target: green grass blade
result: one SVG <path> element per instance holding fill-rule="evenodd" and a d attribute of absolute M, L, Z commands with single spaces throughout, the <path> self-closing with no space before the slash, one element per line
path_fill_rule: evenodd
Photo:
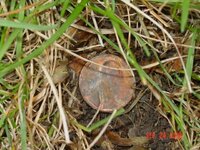
<path fill-rule="evenodd" d="M 181 130 L 182 136 L 183 134 L 182 140 L 185 148 L 188 149 L 191 147 L 191 144 L 188 139 L 186 133 L 186 129 L 185 131 L 186 127 L 185 124 L 183 120 L 180 120 L 180 117 L 176 115 L 175 114 L 175 119 L 177 123 L 179 128 L 181 128 L 178 130 Z"/>
<path fill-rule="evenodd" d="M 0 26 L 9 27 L 16 28 L 25 29 L 34 30 L 41 31 L 45 31 L 49 30 L 54 29 L 58 26 L 56 25 L 47 25 L 49 26 L 41 25 L 37 25 L 24 22 L 17 22 L 5 19 L 0 19 Z"/>
<path fill-rule="evenodd" d="M 199 99 L 200 102 L 200 93 L 194 92 L 193 91 L 193 95 Z"/>
<path fill-rule="evenodd" d="M 26 117 L 24 105 L 24 101 L 26 100 L 26 93 L 27 93 L 25 89 L 26 89 L 24 86 L 23 92 L 20 99 L 19 104 L 19 108 L 20 120 L 21 120 L 20 124 L 21 140 L 21 146 L 22 150 L 26 150 L 27 148 L 27 138 L 26 121 Z M 23 53 L 22 46 L 22 39 L 23 35 L 22 28 L 19 32 L 19 33 L 16 40 L 17 41 L 16 46 L 16 55 L 17 59 L 21 59 L 20 58 Z M 18 17 L 19 21 L 23 21 L 24 19 L 24 11 L 21 11 L 18 15 Z M 19 9 L 20 8 L 25 6 L 25 0 L 21 0 L 19 5 Z M 24 68 L 22 65 L 21 69 L 24 70 Z M 24 78 L 26 78 L 25 74 L 23 74 Z"/>
<path fill-rule="evenodd" d="M 93 130 L 98 128 L 103 125 L 107 123 L 111 116 L 109 116 L 91 125 L 89 128 L 90 131 L 94 131 Z M 122 108 L 118 110 L 114 116 L 114 118 L 115 118 L 121 115 L 125 112 L 124 108 Z"/>
<path fill-rule="evenodd" d="M 23 54 L 22 45 L 22 40 L 23 34 L 22 30 L 21 30 L 18 35 L 16 41 L 17 41 L 16 46 L 16 56 L 19 60 L 19 57 Z M 20 11 L 18 17 L 19 21 L 23 21 L 24 19 L 24 11 Z M 20 7 L 21 8 L 25 6 L 25 0 L 21 0 L 19 8 Z"/>
<path fill-rule="evenodd" d="M 185 28 L 187 23 L 188 17 L 189 12 L 190 0 L 183 0 L 182 4 L 182 8 L 181 21 L 181 32 L 184 32 Z"/>
<path fill-rule="evenodd" d="M 192 37 L 191 42 L 191 46 L 193 46 L 189 48 L 188 53 L 186 65 L 186 68 L 189 80 L 191 80 L 193 69 L 194 56 L 195 52 L 195 48 L 194 48 L 196 43 L 197 35 L 196 31 L 194 31 Z M 187 86 L 186 79 L 185 78 L 183 84 L 186 88 Z"/>
<path fill-rule="evenodd" d="M 10 11 L 13 11 L 15 9 L 16 1 L 17 0 L 11 0 L 10 7 Z"/>
<path fill-rule="evenodd" d="M 4 125 L 6 119 L 6 115 L 3 111 L 3 110 L 0 109 L 1 114 L 0 123 L 0 127 L 1 129 Z"/>
<path fill-rule="evenodd" d="M 1 27 L 0 30 L 1 37 L 0 42 L 0 50 L 1 50 L 4 44 L 6 39 L 6 34 L 7 28 Z M 0 52 L 1 54 L 1 51 Z"/>
<path fill-rule="evenodd" d="M 65 12 L 70 4 L 70 0 L 66 0 L 66 2 L 65 0 L 61 11 L 61 17 L 63 17 L 65 13 Z"/>
<path fill-rule="evenodd" d="M 1 90 L 0 88 L 0 95 L 6 96 L 10 96 L 10 93 L 7 91 Z"/>
<path fill-rule="evenodd" d="M 8 122 L 6 122 L 4 127 L 5 129 L 6 136 L 8 137 L 8 142 L 11 146 L 12 144 L 12 138 L 11 133 L 9 129 L 9 125 Z"/>
<path fill-rule="evenodd" d="M 192 79 L 199 81 L 200 81 L 200 74 L 192 73 Z"/>
<path fill-rule="evenodd" d="M 7 81 L 3 80 L 5 79 L 0 78 L 0 84 L 8 90 L 12 90 L 19 87 L 18 86 L 19 82 L 18 84 L 13 86 L 13 85 L 7 83 Z"/>
<path fill-rule="evenodd" d="M 19 107 L 20 121 L 20 125 L 21 145 L 22 150 L 27 150 L 27 137 L 26 122 L 26 118 L 24 106 L 25 97 L 24 94 L 24 90 L 21 96 L 20 95 L 19 103 Z"/>
<path fill-rule="evenodd" d="M 3 57 L 7 50 L 10 46 L 14 40 L 17 36 L 20 31 L 20 29 L 16 29 L 18 30 L 14 30 L 8 38 L 7 40 L 1 48 L 0 51 L 0 59 L 1 61 Z M 3 39 L 2 40 L 3 42 Z"/>
<path fill-rule="evenodd" d="M 55 130 L 54 126 L 56 126 L 56 125 L 59 121 L 59 112 L 55 112 L 57 113 L 53 116 L 53 120 L 51 125 L 48 130 L 48 134 L 51 138 L 53 134 L 53 133 Z"/>
<path fill-rule="evenodd" d="M 160 66 L 163 71 L 168 78 L 173 84 L 177 86 L 182 86 L 180 85 L 174 81 L 174 80 L 168 72 L 161 62 L 157 53 L 153 50 L 152 51 L 155 57 L 159 63 Z"/>
<path fill-rule="evenodd" d="M 85 127 L 84 125 L 77 123 L 79 122 L 73 121 L 71 122 L 79 128 L 87 132 L 91 132 L 96 129 L 107 123 L 107 122 L 110 118 L 110 116 L 107 117 L 101 120 L 96 122 L 97 123 L 93 123 L 90 127 Z M 123 113 L 126 111 L 122 108 L 118 110 L 114 116 L 114 118 L 115 118 L 123 114 Z"/>

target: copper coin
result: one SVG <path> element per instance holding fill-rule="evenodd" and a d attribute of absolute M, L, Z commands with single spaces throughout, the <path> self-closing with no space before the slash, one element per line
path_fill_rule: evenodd
<path fill-rule="evenodd" d="M 113 111 L 114 109 L 118 109 L 124 107 L 131 99 L 134 95 L 134 90 L 135 80 L 130 71 L 118 70 L 111 69 L 92 64 L 88 62 L 89 63 L 86 63 L 82 70 L 80 74 L 79 81 L 79 88 L 84 100 L 93 108 L 96 109 L 100 109 L 100 111 L 109 112 Z M 130 68 L 128 66 L 123 59 L 117 56 L 109 54 L 103 54 L 105 55 L 100 55 L 91 59 L 91 61 L 92 61 L 101 65 L 102 65 L 114 68 L 122 68 L 126 69 Z"/>

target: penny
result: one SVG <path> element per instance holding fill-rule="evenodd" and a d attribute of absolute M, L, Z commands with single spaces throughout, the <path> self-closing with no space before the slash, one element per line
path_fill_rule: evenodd
<path fill-rule="evenodd" d="M 92 64 L 88 62 L 85 65 L 81 71 L 79 79 L 79 86 L 81 94 L 83 98 L 91 107 L 95 109 L 99 109 L 101 111 L 107 112 L 111 112 L 115 109 L 118 109 L 124 107 L 131 100 L 134 95 L 134 91 L 135 79 L 131 73 L 130 71 L 124 70 L 116 70 Z M 91 59 L 91 61 L 92 61 L 101 65 L 102 65 L 114 68 L 122 68 L 126 69 L 130 68 L 128 66 L 123 59 L 117 56 L 109 54 L 103 54 L 105 55 L 100 55 Z"/>

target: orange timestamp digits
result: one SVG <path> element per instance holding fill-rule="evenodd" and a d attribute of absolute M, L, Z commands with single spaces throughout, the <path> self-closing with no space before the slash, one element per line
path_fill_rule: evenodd
<path fill-rule="evenodd" d="M 181 140 L 183 135 L 182 132 L 178 131 L 179 132 L 170 132 L 170 133 L 163 131 L 164 132 L 159 132 L 157 136 L 156 133 L 152 131 L 146 133 L 146 138 L 149 139 L 155 139 L 157 137 L 161 140 L 168 139 Z"/>

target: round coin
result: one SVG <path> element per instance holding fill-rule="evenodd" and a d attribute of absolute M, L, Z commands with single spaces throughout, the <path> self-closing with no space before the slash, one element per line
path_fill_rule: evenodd
<path fill-rule="evenodd" d="M 90 63 L 86 63 L 82 70 L 80 74 L 79 81 L 79 86 L 81 94 L 83 98 L 92 108 L 96 109 L 100 109 L 100 111 L 108 112 L 112 112 L 114 109 L 118 109 L 124 107 L 131 99 L 134 95 L 135 78 L 134 77 L 131 73 L 131 72 L 126 69 L 130 68 L 128 66 L 123 59 L 117 56 L 109 54 L 103 54 L 105 55 L 100 55 L 91 59 L 91 61 L 92 61 L 101 65 L 113 68 L 121 68 L 119 69 L 120 70 L 107 68 Z M 122 70 L 122 68 L 124 69 L 126 70 Z"/>

